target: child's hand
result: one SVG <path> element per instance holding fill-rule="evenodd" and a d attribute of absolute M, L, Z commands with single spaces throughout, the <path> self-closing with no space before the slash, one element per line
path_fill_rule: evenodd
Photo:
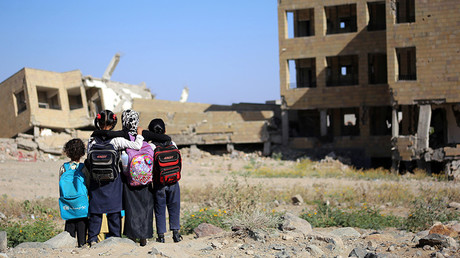
<path fill-rule="evenodd" d="M 143 128 L 139 127 L 137 129 L 137 133 L 138 135 L 142 135 Z"/>

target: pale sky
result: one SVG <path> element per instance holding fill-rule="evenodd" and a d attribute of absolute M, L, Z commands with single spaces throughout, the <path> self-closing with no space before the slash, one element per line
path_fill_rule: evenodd
<path fill-rule="evenodd" d="M 141 1 L 69 0 L 62 1 L 0 0 L 0 81 L 3 81 L 24 67 L 60 72 L 75 70 L 79 69 L 83 74 L 101 78 L 111 59 L 117 51 L 123 55 L 113 74 L 112 80 L 133 84 L 145 82 L 157 99 L 170 100 L 179 100 L 183 87 L 188 86 L 190 90 L 188 101 L 213 104 L 227 104 L 243 102 L 262 103 L 280 98 L 278 48 L 277 13 L 277 0 L 212 1 L 208 0 L 190 1 L 186 0 L 168 1 L 145 0 Z"/>

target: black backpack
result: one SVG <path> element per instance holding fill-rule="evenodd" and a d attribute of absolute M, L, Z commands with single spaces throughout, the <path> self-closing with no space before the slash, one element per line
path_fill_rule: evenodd
<path fill-rule="evenodd" d="M 94 143 L 88 153 L 87 164 L 91 177 L 92 181 L 103 182 L 109 182 L 113 181 L 118 177 L 120 169 L 120 157 L 119 153 L 109 141 L 104 141 L 97 137 L 95 139 L 96 143 Z"/>

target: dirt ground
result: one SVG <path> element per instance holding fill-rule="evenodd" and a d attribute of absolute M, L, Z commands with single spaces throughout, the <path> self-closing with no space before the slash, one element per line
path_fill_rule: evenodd
<path fill-rule="evenodd" d="M 59 257 L 126 256 L 149 257 L 155 256 L 162 257 L 294 257 L 314 257 L 305 251 L 306 240 L 298 237 L 285 237 L 281 234 L 272 236 L 262 243 L 248 238 L 235 237 L 230 231 L 215 236 L 196 239 L 192 235 L 184 236 L 184 241 L 175 245 L 167 234 L 167 244 L 159 244 L 152 241 L 145 247 L 128 244 L 120 244 L 104 248 L 45 250 L 32 249 L 24 251 L 7 252 L 8 257 L 35 257 L 42 256 Z M 58 182 L 58 171 L 65 159 L 31 162 L 22 162 L 7 160 L 0 163 L 0 194 L 19 200 L 28 200 L 51 197 L 57 199 L 59 195 Z M 243 169 L 248 164 L 249 159 L 242 156 L 236 159 L 229 156 L 222 156 L 206 155 L 201 158 L 193 158 L 184 154 L 181 187 L 187 188 L 216 186 L 224 182 L 226 174 Z M 357 229 L 363 235 L 355 240 L 344 240 L 345 247 L 342 253 L 336 254 L 330 257 L 347 257 L 350 251 L 356 246 L 374 245 L 376 251 L 381 251 L 399 257 L 429 257 L 435 250 L 425 250 L 421 248 L 415 248 L 415 243 L 410 242 L 413 235 L 404 233 L 404 238 L 397 239 L 396 237 L 400 232 L 393 229 L 381 231 L 380 238 L 369 238 L 371 232 Z M 276 189 L 289 188 L 295 185 L 312 188 L 314 184 L 324 184 L 332 187 L 351 187 L 359 185 L 372 188 L 381 181 L 367 181 L 327 178 L 249 178 L 249 183 L 261 184 L 265 187 Z M 288 211 L 297 215 L 305 207 L 286 204 L 279 207 L 280 211 Z M 291 166 L 293 161 L 286 161 L 281 165 L 275 160 L 265 158 L 260 160 L 265 166 Z M 288 256 L 283 256 L 281 252 L 274 247 L 270 248 L 269 244 L 282 244 L 286 248 Z M 437 184 L 441 185 L 450 184 L 449 182 L 435 182 L 429 181 L 413 187 L 419 187 L 425 184 Z M 328 232 L 334 229 L 313 229 L 318 232 Z M 414 184 L 408 180 L 407 184 Z M 184 202 L 183 206 L 188 206 Z M 396 248 L 391 248 L 392 244 Z M 327 253 L 325 257 L 329 257 Z"/>

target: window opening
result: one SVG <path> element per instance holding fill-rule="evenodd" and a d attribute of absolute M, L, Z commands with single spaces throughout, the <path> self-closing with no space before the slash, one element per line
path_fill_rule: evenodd
<path fill-rule="evenodd" d="M 368 21 L 367 29 L 368 31 L 372 31 L 385 30 L 386 28 L 386 21 L 385 6 L 385 2 L 370 2 L 372 3 L 368 3 L 369 23 Z"/>
<path fill-rule="evenodd" d="M 306 37 L 314 35 L 314 8 L 306 9 L 291 11 L 287 11 L 288 34 L 288 38 Z"/>
<path fill-rule="evenodd" d="M 357 108 L 348 108 L 346 109 L 341 109 L 342 124 L 341 129 L 341 135 L 344 136 L 355 136 L 359 135 L 360 131 L 359 130 L 359 121 L 358 117 L 359 113 L 359 109 Z"/>
<path fill-rule="evenodd" d="M 290 82 L 289 83 L 289 88 L 312 88 L 316 87 L 316 69 L 315 58 L 309 58 L 305 59 L 288 60 Z"/>
<path fill-rule="evenodd" d="M 61 106 L 59 96 L 59 90 L 54 88 L 40 87 L 37 86 L 37 88 L 38 104 L 39 108 L 50 109 L 55 109 L 60 110 Z"/>
<path fill-rule="evenodd" d="M 67 90 L 68 98 L 69 102 L 69 106 L 70 110 L 73 110 L 83 108 L 83 104 L 82 99 L 81 92 L 79 87 L 75 87 Z"/>
<path fill-rule="evenodd" d="M 28 109 L 27 108 L 27 107 L 25 95 L 25 91 L 23 90 L 20 91 L 14 94 L 15 99 L 16 101 L 17 111 L 17 115 L 18 115 Z"/>
<path fill-rule="evenodd" d="M 396 23 L 411 23 L 415 22 L 415 0 L 397 0 L 396 3 Z"/>
<path fill-rule="evenodd" d="M 390 107 L 371 107 L 369 108 L 370 130 L 370 134 L 373 135 L 377 136 L 382 135 L 391 135 L 392 117 L 392 108 Z"/>
<path fill-rule="evenodd" d="M 356 6 L 356 5 L 357 4 L 349 4 L 345 5 L 325 7 L 326 18 L 327 22 L 327 29 L 326 34 L 334 34 L 343 33 L 356 32 L 357 30 Z"/>
<path fill-rule="evenodd" d="M 358 85 L 358 55 L 351 55 L 349 56 L 342 56 L 326 57 L 327 64 L 326 71 L 326 86 L 341 86 Z"/>
<path fill-rule="evenodd" d="M 398 80 L 415 80 L 417 79 L 416 72 L 416 51 L 415 47 L 410 47 L 406 48 L 396 48 L 397 59 L 398 63 Z"/>
<path fill-rule="evenodd" d="M 372 53 L 368 54 L 368 69 L 369 77 L 368 75 L 369 83 L 370 84 L 383 84 L 387 83 L 387 58 L 386 54 L 382 53 Z"/>

